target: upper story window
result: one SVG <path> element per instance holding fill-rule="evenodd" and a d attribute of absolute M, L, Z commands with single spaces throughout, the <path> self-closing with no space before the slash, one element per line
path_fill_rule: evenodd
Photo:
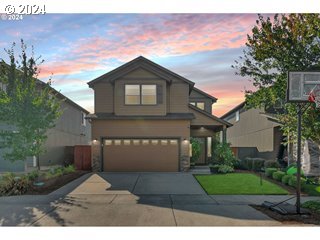
<path fill-rule="evenodd" d="M 196 105 L 199 109 L 204 110 L 204 102 L 197 102 Z"/>
<path fill-rule="evenodd" d="M 240 110 L 236 111 L 235 120 L 236 122 L 240 120 L 240 111 L 238 111 Z"/>
<path fill-rule="evenodd" d="M 195 106 L 200 109 L 203 110 L 204 110 L 205 106 L 204 102 L 190 102 L 191 105 Z"/>
<path fill-rule="evenodd" d="M 157 104 L 157 89 L 156 85 L 132 85 L 126 84 L 125 87 L 125 104 L 128 105 L 153 105 Z"/>
<path fill-rule="evenodd" d="M 86 114 L 83 112 L 81 112 L 81 124 L 82 126 L 86 126 Z"/>
<path fill-rule="evenodd" d="M 155 105 L 156 103 L 156 85 L 141 85 L 142 94 L 141 99 L 143 101 L 141 101 L 143 105 L 147 105 L 150 104 Z"/>

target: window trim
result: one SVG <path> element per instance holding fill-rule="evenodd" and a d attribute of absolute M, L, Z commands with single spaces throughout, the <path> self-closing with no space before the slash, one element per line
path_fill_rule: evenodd
<path fill-rule="evenodd" d="M 154 106 L 158 105 L 157 93 L 158 89 L 157 84 L 136 84 L 131 83 L 129 84 L 125 84 L 124 91 L 124 105 L 127 106 Z M 126 86 L 129 85 L 134 85 L 134 86 L 138 85 L 139 87 L 139 92 L 140 96 L 139 101 L 141 103 L 137 104 L 130 104 L 126 102 Z M 155 104 L 143 104 L 142 101 L 142 87 L 143 85 L 145 86 L 149 85 L 147 86 L 155 86 L 155 90 L 156 90 L 155 94 L 155 98 L 156 102 Z"/>
<path fill-rule="evenodd" d="M 85 128 L 86 124 L 86 114 L 83 112 L 81 112 L 81 126 L 84 126 Z"/>

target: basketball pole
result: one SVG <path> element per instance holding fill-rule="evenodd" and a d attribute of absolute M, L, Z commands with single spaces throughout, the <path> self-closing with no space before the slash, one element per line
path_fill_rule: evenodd
<path fill-rule="evenodd" d="M 298 103 L 298 112 L 297 131 L 297 178 L 296 197 L 296 210 L 297 214 L 300 214 L 301 195 L 301 129 L 302 111 L 302 104 L 300 103 Z"/>

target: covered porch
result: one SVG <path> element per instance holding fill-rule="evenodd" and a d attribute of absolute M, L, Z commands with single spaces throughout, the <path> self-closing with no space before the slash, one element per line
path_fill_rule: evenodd
<path fill-rule="evenodd" d="M 197 140 L 200 144 L 200 156 L 195 162 L 196 165 L 208 165 L 212 159 L 212 148 L 216 141 L 226 142 L 226 132 L 228 127 L 232 126 L 232 124 L 204 111 L 193 106 L 190 106 L 190 111 L 195 115 L 195 119 L 191 120 L 190 131 L 190 136 L 191 140 Z"/>

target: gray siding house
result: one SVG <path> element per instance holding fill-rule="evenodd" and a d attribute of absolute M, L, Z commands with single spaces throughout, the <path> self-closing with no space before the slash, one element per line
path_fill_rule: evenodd
<path fill-rule="evenodd" d="M 39 156 L 40 164 L 41 167 L 45 167 L 55 165 L 63 165 L 66 158 L 66 147 L 77 145 L 91 145 L 91 123 L 85 118 L 89 113 L 88 111 L 66 97 L 60 93 L 56 92 L 58 97 L 65 100 L 61 103 L 61 108 L 63 112 L 61 116 L 56 122 L 56 126 L 48 131 L 47 135 L 48 137 L 45 146 L 46 152 Z M 0 172 L 9 172 L 7 171 L 19 172 L 25 170 L 25 163 L 22 161 L 11 162 L 4 159 L 3 156 L 4 149 L 0 150 Z M 36 161 L 35 157 L 30 157 L 27 161 L 28 168 L 32 168 L 36 166 Z M 5 91 L 6 85 L 0 82 L 0 88 Z M 0 127 L 4 128 L 5 126 L 0 123 Z M 39 86 L 43 83 L 39 81 Z"/>

